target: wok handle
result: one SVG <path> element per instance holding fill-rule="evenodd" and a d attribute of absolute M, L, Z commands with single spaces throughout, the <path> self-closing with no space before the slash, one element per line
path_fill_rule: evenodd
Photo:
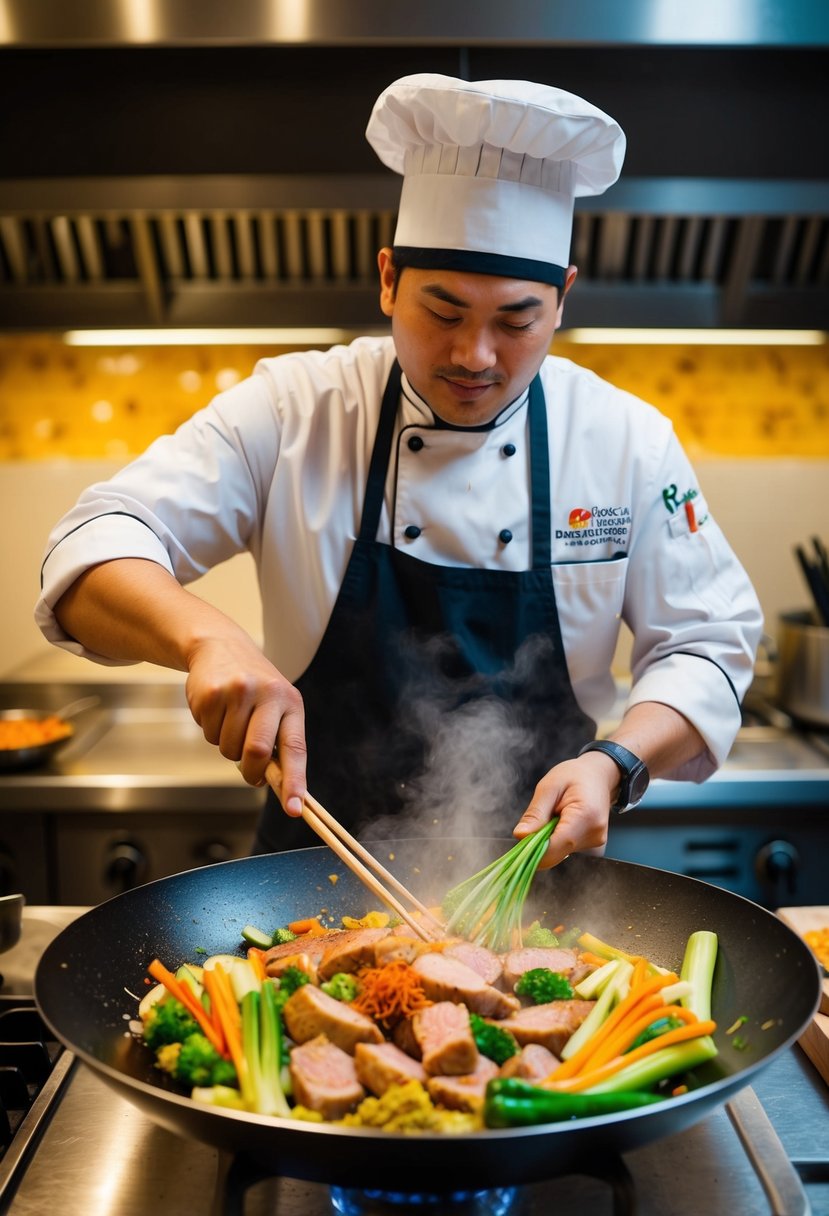
<path fill-rule="evenodd" d="M 767 1115 L 753 1089 L 749 1086 L 739 1092 L 725 1104 L 725 1108 L 769 1200 L 773 1216 L 809 1216 L 811 1207 L 799 1175 L 786 1153 Z"/>

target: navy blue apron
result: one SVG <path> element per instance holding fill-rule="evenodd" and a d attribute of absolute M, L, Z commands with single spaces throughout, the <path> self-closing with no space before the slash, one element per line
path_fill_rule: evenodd
<path fill-rule="evenodd" d="M 296 683 L 304 702 L 308 751 L 307 788 L 331 813 L 358 835 L 367 821 L 416 809 L 422 781 L 427 780 L 434 742 L 447 731 L 467 723 L 474 744 L 476 713 L 503 714 L 505 729 L 493 749 L 492 729 L 482 732 L 479 756 L 470 762 L 470 777 L 481 763 L 503 765 L 515 776 L 508 784 L 510 800 L 498 807 L 497 822 L 480 824 L 480 835 L 509 835 L 545 772 L 595 736 L 595 725 L 575 701 L 563 649 L 551 570 L 551 524 L 549 458 L 545 398 L 538 375 L 529 391 L 532 565 L 526 572 L 432 565 L 377 539 L 401 386 L 401 371 L 395 362 L 386 387 L 368 477 L 360 528 L 326 632 L 310 665 Z M 302 820 L 287 817 L 270 792 L 253 851 L 278 851 L 321 843 Z M 405 818 L 398 829 L 383 836 L 405 835 Z M 448 814 L 443 823 L 443 835 L 452 835 Z"/>

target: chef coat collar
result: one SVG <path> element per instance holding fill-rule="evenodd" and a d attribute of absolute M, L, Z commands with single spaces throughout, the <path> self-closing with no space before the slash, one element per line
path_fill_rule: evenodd
<path fill-rule="evenodd" d="M 512 402 L 506 406 L 489 422 L 474 426 L 462 426 L 450 423 L 441 418 L 416 391 L 403 373 L 401 379 L 401 386 L 403 395 L 409 403 L 415 407 L 418 412 L 424 414 L 424 425 L 438 429 L 465 432 L 478 432 L 492 430 L 502 425 L 528 403 L 529 386 Z"/>

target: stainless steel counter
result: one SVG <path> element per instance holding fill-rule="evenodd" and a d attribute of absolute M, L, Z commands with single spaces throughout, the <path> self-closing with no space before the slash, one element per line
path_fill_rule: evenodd
<path fill-rule="evenodd" d="M 36 902 L 97 903 L 129 885 L 248 852 L 266 791 L 246 785 L 237 768 L 206 741 L 187 708 L 183 682 L 110 682 L 98 684 L 37 680 L 0 684 L 0 708 L 25 705 L 55 710 L 81 696 L 95 693 L 100 702 L 77 717 L 75 735 L 48 765 L 21 773 L 0 773 L 0 885 L 14 883 L 8 872 L 20 874 L 19 883 Z M 822 859 L 829 802 L 829 755 L 824 738 L 788 729 L 785 718 L 773 715 L 768 722 L 747 721 L 722 769 L 702 784 L 654 780 L 639 809 L 612 820 L 607 855 L 669 869 L 724 886 L 768 906 L 826 902 Z"/>

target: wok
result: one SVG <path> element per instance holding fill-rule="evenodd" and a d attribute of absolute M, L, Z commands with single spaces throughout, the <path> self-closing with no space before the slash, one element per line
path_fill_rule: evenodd
<path fill-rule="evenodd" d="M 802 940 L 776 916 L 745 899 L 702 882 L 641 865 L 578 855 L 536 877 L 527 911 L 533 916 L 546 909 L 548 924 L 577 925 L 631 952 L 639 952 L 678 970 L 689 933 L 706 928 L 720 935 L 713 994 L 719 1056 L 697 1072 L 689 1093 L 638 1111 L 545 1126 L 454 1135 L 420 1134 L 413 1136 L 276 1119 L 202 1106 L 173 1091 L 151 1061 L 151 1052 L 126 1029 L 145 987 L 146 965 L 157 955 L 170 967 L 208 953 L 241 951 L 240 931 L 246 923 L 272 927 L 321 911 L 337 926 L 342 915 L 361 915 L 378 904 L 327 848 L 313 848 L 226 862 L 161 879 L 112 898 L 74 921 L 47 948 L 37 968 L 34 990 L 40 1012 L 58 1039 L 119 1093 L 168 1130 L 247 1157 L 274 1174 L 348 1187 L 405 1190 L 439 1189 L 482 1188 L 540 1181 L 598 1158 L 598 1154 L 624 1152 L 689 1127 L 752 1080 L 753 1075 L 797 1039 L 818 1006 L 819 979 L 814 956 Z M 454 838 L 385 841 L 375 855 L 423 898 L 437 900 L 451 882 L 437 875 L 439 861 L 446 857 L 452 882 L 476 871 L 482 842 Z M 726 1030 L 743 1014 L 749 1019 L 740 1029 L 748 1049 L 736 1050 Z M 484 840 L 485 860 L 498 857 L 513 840 Z"/>

